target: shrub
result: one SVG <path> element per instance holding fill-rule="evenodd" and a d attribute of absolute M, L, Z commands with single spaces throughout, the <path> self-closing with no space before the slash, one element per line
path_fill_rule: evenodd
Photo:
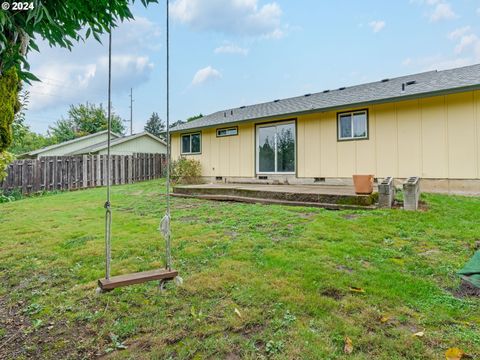
<path fill-rule="evenodd" d="M 201 165 L 199 161 L 182 157 L 172 163 L 171 170 L 171 179 L 173 183 L 184 184 L 195 184 L 201 182 Z"/>
<path fill-rule="evenodd" d="M 14 160 L 14 156 L 10 153 L 6 151 L 2 151 L 4 152 L 0 152 L 0 181 L 4 179 L 5 178 L 7 174 L 6 170 L 7 170 L 9 164 Z"/>

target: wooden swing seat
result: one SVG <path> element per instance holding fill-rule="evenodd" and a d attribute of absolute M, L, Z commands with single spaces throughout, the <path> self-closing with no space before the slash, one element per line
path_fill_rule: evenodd
<path fill-rule="evenodd" d="M 136 284 L 138 284 L 150 281 L 161 280 L 166 280 L 164 281 L 172 280 L 178 275 L 178 271 L 175 270 L 161 269 L 160 269 L 128 274 L 112 277 L 109 279 L 98 279 L 98 285 L 101 290 L 105 291 L 112 290 L 116 288 Z"/>

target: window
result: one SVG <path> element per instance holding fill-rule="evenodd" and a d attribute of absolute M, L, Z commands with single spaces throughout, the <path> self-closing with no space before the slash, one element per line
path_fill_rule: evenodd
<path fill-rule="evenodd" d="M 357 111 L 345 113 L 338 113 L 338 140 L 343 140 L 368 139 L 368 113 L 366 109 L 361 111 Z"/>
<path fill-rule="evenodd" d="M 230 127 L 232 128 L 217 129 L 216 134 L 217 132 L 217 137 L 221 137 L 232 136 L 238 135 L 238 127 Z"/>
<path fill-rule="evenodd" d="M 279 123 L 257 125 L 256 132 L 256 162 L 257 174 L 274 174 L 278 173 L 287 174 L 295 174 L 296 148 L 296 123 L 293 121 Z"/>
<path fill-rule="evenodd" d="M 184 154 L 197 154 L 201 153 L 201 133 L 194 133 L 190 134 L 186 134 L 181 136 L 181 153 Z"/>

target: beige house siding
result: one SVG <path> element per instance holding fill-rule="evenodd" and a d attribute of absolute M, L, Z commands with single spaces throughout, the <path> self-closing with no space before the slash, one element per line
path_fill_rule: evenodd
<path fill-rule="evenodd" d="M 329 178 L 349 178 L 356 173 L 370 173 L 379 177 L 392 176 L 399 178 L 414 176 L 436 179 L 480 179 L 480 90 L 456 94 L 360 107 L 354 109 L 369 109 L 369 140 L 337 141 L 337 111 L 321 112 L 297 117 L 297 177 L 302 178 L 324 177 Z M 240 177 L 255 178 L 255 124 L 259 121 L 239 125 L 239 136 L 216 138 L 216 128 L 202 130 L 202 153 L 198 155 L 187 155 L 201 161 L 204 176 Z M 172 134 L 172 155 L 174 159 L 180 157 L 180 134 Z"/>
<path fill-rule="evenodd" d="M 42 152 L 37 155 L 38 157 L 43 156 L 63 156 L 74 152 L 87 147 L 107 141 L 107 133 L 104 133 L 84 139 L 80 139 L 74 143 L 68 144 L 63 144 L 61 146 L 48 150 Z M 112 135 L 115 139 L 118 136 Z"/>
<path fill-rule="evenodd" d="M 163 144 L 153 139 L 147 135 L 144 135 L 121 143 L 112 145 L 111 150 L 111 155 L 131 155 L 134 153 L 166 153 L 166 145 Z M 107 149 L 99 150 L 98 154 L 104 155 L 107 154 Z"/>

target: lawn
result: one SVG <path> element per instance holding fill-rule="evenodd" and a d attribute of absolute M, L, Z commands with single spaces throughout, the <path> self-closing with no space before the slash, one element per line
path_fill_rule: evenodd
<path fill-rule="evenodd" d="M 480 299 L 455 297 L 460 282 L 455 273 L 473 254 L 475 241 L 480 240 L 480 198 L 424 195 L 429 210 L 415 213 L 398 210 L 354 211 L 328 211 L 324 209 L 212 202 L 173 198 L 172 222 L 174 263 L 185 282 L 180 286 L 169 283 L 166 291 L 160 292 L 156 283 L 132 286 L 96 296 L 96 280 L 104 275 L 103 215 L 104 189 L 93 189 L 26 199 L 0 205 L 0 358 L 91 358 L 97 356 L 117 359 L 263 359 L 442 359 L 447 348 L 458 347 L 475 358 L 480 358 Z M 157 226 L 165 208 L 163 180 L 113 187 L 113 275 L 162 267 L 164 247 Z M 350 338 L 354 347 L 351 354 L 344 354 L 345 337 Z"/>

